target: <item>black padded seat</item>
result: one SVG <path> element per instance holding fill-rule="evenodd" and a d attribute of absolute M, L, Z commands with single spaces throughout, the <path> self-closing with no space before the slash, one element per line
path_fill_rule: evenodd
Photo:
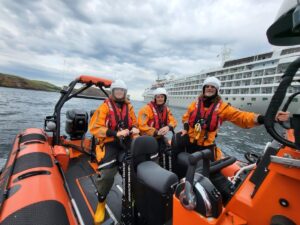
<path fill-rule="evenodd" d="M 174 169 L 175 173 L 179 176 L 180 179 L 184 177 L 185 177 L 189 163 L 188 159 L 190 155 L 190 153 L 184 152 L 180 152 L 177 156 L 177 157 Z M 203 164 L 203 162 L 202 160 L 198 162 L 197 168 L 201 168 Z"/>
<path fill-rule="evenodd" d="M 146 185 L 152 189 L 162 194 L 166 194 L 170 189 L 170 187 L 178 182 L 178 177 L 173 173 L 160 167 L 157 163 L 150 161 L 140 163 L 137 167 L 137 178 Z"/>
<path fill-rule="evenodd" d="M 133 156 L 133 164 L 135 169 L 138 164 L 145 161 L 151 160 L 151 156 L 152 156 L 158 153 L 158 144 L 155 138 L 154 138 L 150 136 L 141 136 L 135 139 L 134 139 L 131 145 L 131 152 Z"/>
<path fill-rule="evenodd" d="M 189 162 L 188 163 L 188 158 L 190 154 L 191 153 L 184 152 L 182 152 L 178 154 L 177 157 L 177 162 L 181 165 L 183 165 L 188 166 Z"/>
<path fill-rule="evenodd" d="M 91 119 L 96 110 L 91 110 L 90 113 L 90 117 Z"/>
<path fill-rule="evenodd" d="M 189 165 L 189 161 L 188 159 L 190 155 L 191 154 L 186 152 L 182 152 L 178 154 L 177 159 L 177 163 L 181 165 L 187 169 L 188 165 Z M 202 166 L 203 162 L 202 160 L 198 162 L 197 167 L 198 167 Z"/>
<path fill-rule="evenodd" d="M 222 197 L 223 204 L 226 205 L 229 200 L 230 200 L 232 196 L 231 192 L 232 192 L 231 188 L 232 184 L 220 171 L 224 168 L 236 162 L 236 158 L 231 156 L 226 157 L 216 161 L 210 162 L 209 173 L 209 178 L 211 181 L 221 193 Z M 190 154 L 186 152 L 182 152 L 177 155 L 177 163 L 175 171 L 177 175 L 181 178 L 186 176 L 187 171 L 189 163 L 189 158 Z M 203 160 L 200 160 L 197 164 L 196 171 L 194 172 L 202 174 L 203 170 Z"/>
<path fill-rule="evenodd" d="M 236 162 L 236 158 L 231 156 L 228 156 L 224 158 L 210 163 L 210 174 L 218 172 L 222 169 Z M 177 164 L 185 175 L 189 164 L 188 158 L 189 158 L 190 153 L 184 152 L 182 152 L 177 155 Z M 201 173 L 203 162 L 202 160 L 198 162 L 196 171 Z"/>
<path fill-rule="evenodd" d="M 140 215 L 139 220 L 141 220 L 138 224 L 157 225 L 161 225 L 170 224 L 172 219 L 172 196 L 174 192 L 173 185 L 177 183 L 178 180 L 177 175 L 159 166 L 160 165 L 153 161 L 150 157 L 158 153 L 158 144 L 155 138 L 148 136 L 142 136 L 133 140 L 131 147 L 131 151 L 133 158 L 133 163 L 134 169 L 133 176 L 136 181 L 134 188 L 134 197 L 136 201 L 135 203 L 137 211 Z"/>

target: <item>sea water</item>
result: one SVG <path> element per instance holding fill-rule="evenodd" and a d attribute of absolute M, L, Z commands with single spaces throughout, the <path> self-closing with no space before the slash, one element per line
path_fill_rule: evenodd
<path fill-rule="evenodd" d="M 54 111 L 54 107 L 60 96 L 60 93 L 39 91 L 0 87 L 0 166 L 4 164 L 7 157 L 11 149 L 15 136 L 20 132 L 27 128 L 35 127 L 39 128 L 43 128 L 44 124 L 44 118 L 47 116 L 52 115 Z M 224 122 L 215 141 L 225 154 L 234 156 L 241 160 L 244 160 L 243 153 L 250 152 L 259 153 L 263 151 L 266 142 L 271 140 L 271 138 L 265 130 L 264 126 L 260 126 L 250 129 L 243 129 L 236 126 L 229 122 Z M 80 109 L 89 112 L 96 109 L 103 101 L 98 100 L 72 99 L 64 105 L 61 114 L 61 134 L 66 134 L 64 129 L 65 125 L 66 111 L 72 109 Z M 186 110 L 187 109 L 170 107 L 173 114 L 178 121 L 178 125 L 176 128 L 176 132 L 182 130 L 182 124 L 181 119 Z M 138 115 L 138 111 L 147 103 L 140 101 L 132 101 L 136 115 Z"/>

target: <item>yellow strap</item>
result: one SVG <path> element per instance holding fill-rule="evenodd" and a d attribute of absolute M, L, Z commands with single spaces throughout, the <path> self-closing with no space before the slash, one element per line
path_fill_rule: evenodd
<path fill-rule="evenodd" d="M 223 158 L 222 157 L 223 154 L 220 148 L 219 147 L 215 147 L 215 151 L 214 149 L 215 153 L 215 160 L 219 160 Z"/>
<path fill-rule="evenodd" d="M 196 123 L 194 127 L 195 140 L 198 140 L 200 137 L 201 131 L 201 127 L 200 123 Z"/>
<path fill-rule="evenodd" d="M 100 146 L 101 145 L 97 145 L 96 148 L 96 158 L 98 163 L 104 158 L 105 154 L 105 149 L 104 145 Z"/>

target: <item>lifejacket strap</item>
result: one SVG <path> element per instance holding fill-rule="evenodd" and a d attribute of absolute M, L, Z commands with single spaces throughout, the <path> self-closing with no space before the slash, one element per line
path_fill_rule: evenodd
<path fill-rule="evenodd" d="M 107 137 L 117 137 L 117 131 L 115 131 L 111 129 L 107 129 L 106 134 Z"/>
<path fill-rule="evenodd" d="M 186 122 L 183 124 L 184 130 L 188 131 L 189 129 L 189 124 Z"/>
<path fill-rule="evenodd" d="M 168 125 L 169 129 L 169 131 L 174 131 L 174 129 L 172 125 Z"/>

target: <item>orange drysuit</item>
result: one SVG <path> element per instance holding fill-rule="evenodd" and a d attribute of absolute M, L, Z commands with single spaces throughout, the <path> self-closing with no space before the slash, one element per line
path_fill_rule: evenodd
<path fill-rule="evenodd" d="M 154 136 L 157 132 L 158 130 L 149 122 L 155 120 L 154 115 L 154 113 L 150 105 L 148 103 L 147 105 L 140 109 L 138 116 L 138 127 L 142 135 L 145 135 Z M 166 126 L 171 126 L 173 130 L 176 127 L 177 123 L 177 122 L 170 110 L 167 106 L 163 106 L 167 108 L 167 122 Z"/>
<path fill-rule="evenodd" d="M 240 111 L 240 110 L 234 107 L 227 103 L 223 102 L 221 102 L 221 103 L 218 109 L 217 108 L 217 113 L 219 117 L 223 122 L 225 121 L 229 121 L 240 127 L 245 128 L 251 128 L 258 124 L 255 122 L 257 116 L 255 113 L 251 112 Z M 208 146 L 214 144 L 215 138 L 217 134 L 218 130 L 217 128 L 216 130 L 211 132 L 207 132 L 203 128 L 200 132 L 200 135 L 195 132 L 195 129 L 189 125 L 188 133 L 189 139 L 191 143 L 195 143 L 200 146 Z M 198 101 L 194 101 L 189 105 L 187 110 L 185 114 L 183 115 L 182 120 L 183 123 L 188 123 L 190 115 L 192 115 L 193 111 L 197 109 L 196 108 Z M 196 136 L 199 136 L 198 140 L 195 140 Z M 206 139 L 205 136 L 206 132 L 207 133 Z M 207 108 L 204 109 L 207 110 Z"/>

